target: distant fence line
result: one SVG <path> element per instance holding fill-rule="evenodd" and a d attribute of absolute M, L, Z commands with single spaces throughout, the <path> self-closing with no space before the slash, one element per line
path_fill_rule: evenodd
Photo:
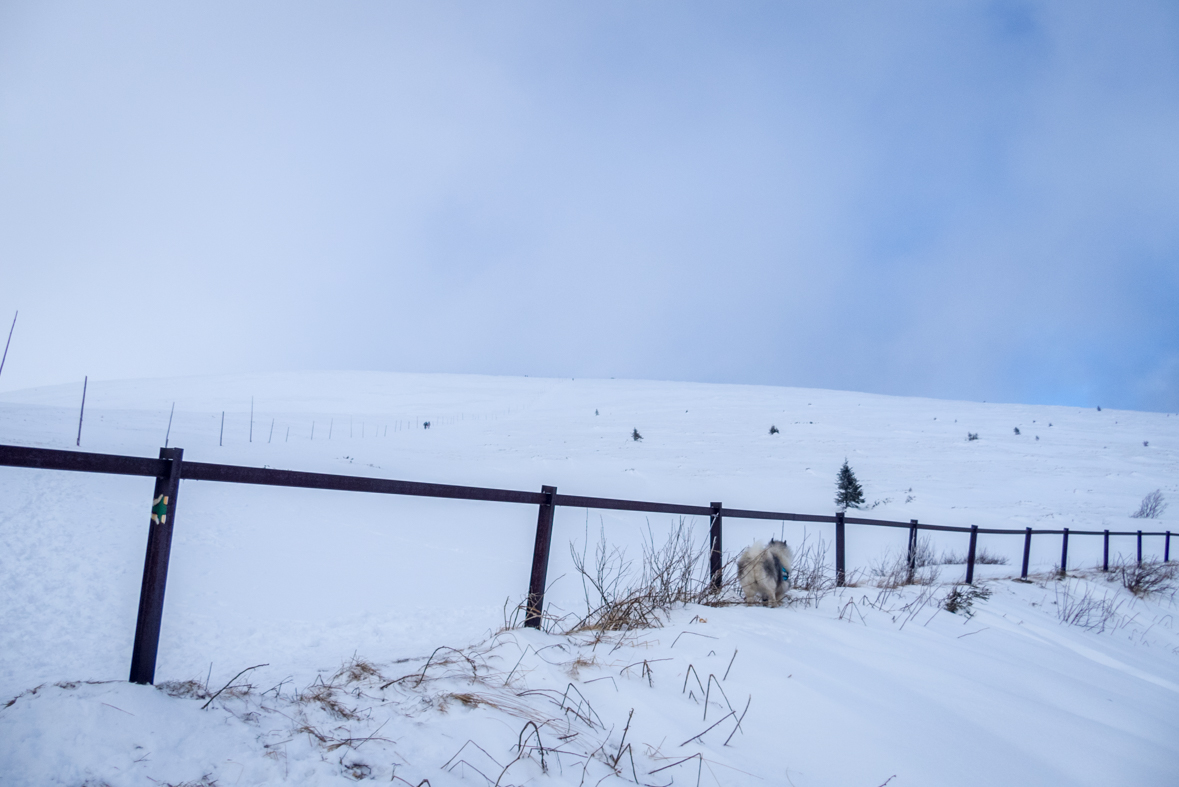
<path fill-rule="evenodd" d="M 155 478 L 155 484 L 129 681 L 149 685 L 154 679 L 177 497 L 181 480 L 205 481 L 538 505 L 538 520 L 526 607 L 525 626 L 540 628 L 554 515 L 557 506 L 710 517 L 709 568 L 713 585 L 719 587 L 722 577 L 722 527 L 723 517 L 834 524 L 835 534 L 835 576 L 837 586 L 845 585 L 845 525 L 903 528 L 909 531 L 907 559 L 910 572 L 915 568 L 919 530 L 969 533 L 965 581 L 972 584 L 978 534 L 1024 535 L 1021 578 L 1027 578 L 1032 535 L 1062 535 L 1061 571 L 1067 568 L 1069 535 L 1103 536 L 1103 570 L 1108 570 L 1110 536 L 1134 536 L 1137 540 L 1137 561 L 1142 562 L 1142 538 L 1164 536 L 1164 561 L 1169 563 L 1170 531 L 1130 531 L 1050 529 L 1009 529 L 951 526 L 850 517 L 841 511 L 832 516 L 727 508 L 720 501 L 700 506 L 557 494 L 556 487 L 542 486 L 541 492 L 532 492 L 185 461 L 181 448 L 161 448 L 159 459 L 40 448 L 0 445 L 0 466 L 110 474 Z"/>

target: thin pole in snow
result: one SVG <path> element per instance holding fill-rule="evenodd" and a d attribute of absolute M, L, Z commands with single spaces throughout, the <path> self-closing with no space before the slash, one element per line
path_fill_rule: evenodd
<path fill-rule="evenodd" d="M 168 446 L 170 434 L 170 428 L 172 423 L 175 405 L 173 401 L 172 405 L 169 418 L 165 441 L 165 448 L 169 447 Z"/>
<path fill-rule="evenodd" d="M 222 411 L 221 418 L 221 423 L 219 439 L 219 446 L 223 446 L 223 435 L 224 429 L 225 411 Z"/>
<path fill-rule="evenodd" d="M 84 376 L 84 385 L 81 406 L 77 439 L 76 446 L 80 446 L 80 439 L 84 414 L 84 407 L 88 380 L 88 376 Z"/>
<path fill-rule="evenodd" d="M 0 374 L 2 374 L 4 364 L 11 340 L 16 321 L 20 311 L 17 311 L 14 318 L 8 337 L 3 355 L 0 359 Z"/>
<path fill-rule="evenodd" d="M 312 425 L 311 434 L 311 439 L 313 442 L 314 438 L 315 422 L 313 421 Z"/>
<path fill-rule="evenodd" d="M 289 436 L 290 428 L 288 425 L 286 432 L 286 438 L 284 442 L 289 442 Z"/>
<path fill-rule="evenodd" d="M 273 432 L 275 423 L 275 419 L 273 417 L 269 435 L 268 442 L 268 443 L 272 442 Z"/>
<path fill-rule="evenodd" d="M 334 426 L 334 418 L 332 418 L 331 420 L 330 418 L 329 429 L 329 441 L 332 437 L 332 434 Z"/>

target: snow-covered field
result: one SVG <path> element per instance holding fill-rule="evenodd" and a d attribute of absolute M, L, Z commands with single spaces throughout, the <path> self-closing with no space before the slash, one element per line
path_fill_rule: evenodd
<path fill-rule="evenodd" d="M 179 497 L 157 678 L 172 691 L 126 684 L 152 481 L 0 467 L 0 696 L 18 698 L 0 712 L 0 784 L 172 784 L 349 783 L 358 778 L 429 784 L 619 783 L 838 785 L 1173 784 L 1179 781 L 1179 636 L 1170 595 L 1139 599 L 1089 569 L 1100 559 L 1100 539 L 1070 540 L 1071 580 L 1050 578 L 1061 552 L 1059 536 L 1034 540 L 1032 584 L 1016 583 L 1022 538 L 982 536 L 979 545 L 1010 563 L 978 567 L 993 595 L 975 602 L 973 618 L 937 610 L 963 566 L 942 566 L 939 585 L 884 592 L 870 584 L 870 566 L 903 548 L 906 532 L 848 526 L 848 565 L 865 569 L 865 582 L 808 606 L 692 608 L 677 611 L 663 628 L 599 638 L 500 629 L 526 589 L 536 510 L 525 506 L 184 482 Z M 836 472 L 846 456 L 863 485 L 874 518 L 1007 528 L 1173 529 L 1175 507 L 1153 522 L 1128 517 L 1151 490 L 1179 500 L 1179 417 L 1166 414 L 914 399 L 814 390 L 631 381 L 354 373 L 323 373 L 91 383 L 81 450 L 156 456 L 176 404 L 168 442 L 194 460 L 531 490 L 550 483 L 564 493 L 831 514 Z M 548 599 L 556 612 L 585 608 L 567 547 L 599 535 L 637 555 L 643 533 L 660 537 L 676 524 L 672 517 L 558 509 Z M 81 385 L 0 394 L 0 443 L 73 449 Z M 803 525 L 725 520 L 727 549 L 775 534 L 799 544 Z M 1059 614 L 1086 594 L 1110 610 L 1103 627 L 1066 625 Z M 257 663 L 238 683 L 203 711 L 203 696 Z M 933 536 L 933 551 L 965 551 L 964 535 Z M 1145 541 L 1146 557 L 1161 558 L 1162 538 Z M 1121 539 L 1112 551 L 1131 556 L 1134 539 Z M 808 525 L 808 543 L 829 531 Z"/>

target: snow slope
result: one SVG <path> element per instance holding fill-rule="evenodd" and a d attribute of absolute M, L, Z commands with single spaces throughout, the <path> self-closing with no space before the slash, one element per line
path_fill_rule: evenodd
<path fill-rule="evenodd" d="M 999 579 L 1017 572 L 1021 538 L 983 537 L 981 545 L 1012 563 L 979 568 L 994 590 L 972 619 L 939 611 L 919 587 L 886 594 L 872 587 L 848 589 L 809 608 L 693 608 L 676 613 L 667 627 L 593 645 L 587 638 L 498 629 L 526 588 L 536 511 L 522 506 L 184 482 L 179 498 L 157 682 L 193 680 L 214 690 L 246 666 L 254 691 L 212 703 L 126 684 L 151 481 L 0 468 L 0 695 L 20 697 L 0 713 L 0 784 L 336 783 L 359 777 L 476 785 L 512 761 L 524 718 L 535 718 L 544 746 L 561 749 L 553 718 L 568 726 L 568 753 L 552 752 L 542 771 L 537 750 L 509 767 L 501 783 L 579 783 L 604 777 L 631 708 L 633 755 L 618 771 L 647 783 L 842 785 L 913 784 L 1173 784 L 1179 761 L 1179 644 L 1169 598 L 1138 600 L 1099 576 L 1026 585 Z M 1179 498 L 1179 418 L 1168 414 L 909 399 L 830 391 L 649 382 L 354 373 L 323 373 L 91 383 L 81 449 L 155 456 L 176 405 L 168 441 L 194 460 L 534 490 L 548 483 L 567 493 L 816 513 L 831 513 L 836 469 L 848 458 L 879 518 L 1000 527 L 1139 528 L 1129 515 L 1154 488 Z M 647 527 L 657 538 L 675 524 L 670 517 L 558 509 L 549 600 L 558 612 L 585 606 L 566 547 L 602 533 L 634 554 Z M 73 448 L 80 385 L 0 394 L 0 443 Z M 848 564 L 865 568 L 903 547 L 904 531 L 849 527 Z M 1088 590 L 1119 608 L 1102 632 L 1062 624 L 1056 611 Z M 798 543 L 803 526 L 727 519 L 724 543 L 732 549 L 772 533 Z M 481 664 L 471 678 L 461 657 L 421 680 L 381 685 L 418 670 L 441 644 L 461 649 Z M 688 672 L 719 678 L 738 652 L 708 719 Z M 1060 538 L 1044 536 L 1033 544 L 1033 569 L 1045 575 L 1059 560 Z M 728 712 L 727 701 L 749 713 L 727 747 L 732 718 L 687 746 L 678 745 Z M 1092 566 L 1101 554 L 1098 538 L 1070 541 L 1070 566 Z M 384 676 L 332 677 L 355 655 Z M 345 715 L 305 691 L 326 680 Z M 964 550 L 963 536 L 935 537 L 935 550 Z M 558 698 L 573 683 L 594 713 Z M 962 566 L 946 566 L 941 581 L 959 581 Z M 1146 553 L 1161 557 L 1162 539 L 1147 539 Z M 1171 529 L 1174 510 L 1148 529 Z M 703 758 L 655 770 L 697 752 Z"/>

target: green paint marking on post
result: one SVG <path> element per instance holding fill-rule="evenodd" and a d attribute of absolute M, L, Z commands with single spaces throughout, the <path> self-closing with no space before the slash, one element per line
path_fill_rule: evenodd
<path fill-rule="evenodd" d="M 151 512 L 151 520 L 153 524 L 157 524 L 166 523 L 166 518 L 168 502 L 168 498 L 164 495 L 159 495 L 153 501 Z"/>

